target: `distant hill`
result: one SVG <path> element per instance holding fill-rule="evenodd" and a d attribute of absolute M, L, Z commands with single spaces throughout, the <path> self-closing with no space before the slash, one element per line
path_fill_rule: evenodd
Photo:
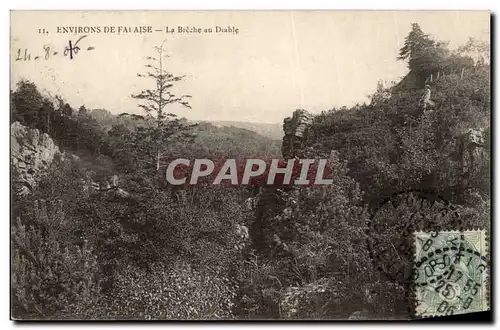
<path fill-rule="evenodd" d="M 256 123 L 240 121 L 218 121 L 196 120 L 188 120 L 188 122 L 199 123 L 204 122 L 208 122 L 217 127 L 234 127 L 244 129 L 255 132 L 265 137 L 277 140 L 281 140 L 283 136 L 283 129 L 281 123 Z M 109 129 L 112 126 L 119 123 L 123 124 L 129 128 L 135 125 L 132 119 L 123 117 L 118 119 L 117 116 L 106 110 L 101 109 L 91 110 L 91 115 L 103 125 Z"/>
<path fill-rule="evenodd" d="M 231 126 L 248 130 L 255 132 L 263 136 L 268 137 L 274 139 L 282 139 L 283 135 L 283 131 L 282 124 L 278 123 L 254 123 L 250 122 L 228 121 L 210 121 L 211 124 L 218 127 L 231 127 Z"/>
<path fill-rule="evenodd" d="M 222 155 L 229 158 L 234 157 L 279 156 L 281 152 L 281 140 L 262 135 L 252 130 L 231 125 L 223 126 L 219 126 L 211 122 L 198 122 L 198 126 L 195 127 L 193 132 L 196 137 L 192 144 L 190 144 L 190 151 L 199 156 L 204 155 L 209 156 Z M 171 143 L 167 149 L 171 153 L 186 153 L 186 145 L 183 141 L 179 143 Z"/>

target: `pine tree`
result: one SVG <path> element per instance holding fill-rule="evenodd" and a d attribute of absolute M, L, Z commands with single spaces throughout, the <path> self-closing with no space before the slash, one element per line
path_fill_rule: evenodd
<path fill-rule="evenodd" d="M 405 39 L 404 45 L 399 51 L 398 60 L 409 60 L 409 66 L 411 70 L 412 68 L 410 63 L 424 51 L 429 48 L 434 46 L 435 42 L 426 34 L 422 31 L 418 23 L 412 23 L 412 28 L 409 34 Z"/>
<path fill-rule="evenodd" d="M 450 52 L 446 42 L 433 40 L 429 35 L 425 34 L 417 23 L 412 23 L 412 28 L 409 34 L 405 39 L 405 42 L 403 46 L 399 51 L 398 60 L 408 60 L 408 67 L 417 77 L 419 81 L 424 81 L 430 74 L 434 74 L 446 67 Z"/>
<path fill-rule="evenodd" d="M 187 100 L 192 96 L 185 94 L 180 96 L 175 94 L 172 89 L 176 83 L 184 79 L 185 76 L 177 76 L 167 71 L 165 67 L 165 59 L 169 57 L 166 53 L 163 45 L 154 47 L 157 56 L 149 56 L 145 58 L 150 62 L 144 66 L 149 70 L 144 74 L 138 73 L 137 77 L 146 78 L 153 80 L 155 85 L 154 89 L 146 89 L 137 94 L 133 94 L 132 97 L 140 101 L 139 106 L 145 113 L 145 116 L 133 114 L 123 113 L 119 116 L 127 116 L 142 122 L 138 127 L 134 135 L 127 144 L 129 146 L 135 146 L 132 153 L 137 155 L 137 162 L 143 164 L 142 167 L 159 169 L 159 160 L 164 147 L 169 141 L 175 138 L 190 136 L 190 128 L 194 125 L 187 125 L 173 113 L 167 111 L 167 107 L 176 104 L 191 109 L 191 106 Z"/>
<path fill-rule="evenodd" d="M 163 46 L 155 46 L 154 49 L 157 53 L 157 57 L 146 57 L 146 59 L 153 63 L 145 65 L 149 71 L 145 74 L 138 74 L 138 77 L 153 79 L 156 85 L 155 89 L 147 89 L 142 91 L 138 94 L 132 95 L 132 97 L 142 101 L 139 105 L 146 113 L 147 117 L 151 117 L 155 119 L 159 128 L 166 120 L 177 117 L 172 113 L 166 113 L 165 108 L 170 105 L 176 103 L 180 104 L 188 108 L 192 108 L 186 99 L 191 97 L 191 95 L 176 96 L 171 90 L 175 83 L 180 81 L 186 76 L 176 76 L 165 69 L 164 59 L 168 57 Z"/>

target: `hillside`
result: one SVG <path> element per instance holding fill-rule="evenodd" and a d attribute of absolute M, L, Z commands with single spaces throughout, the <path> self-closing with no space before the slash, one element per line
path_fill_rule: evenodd
<path fill-rule="evenodd" d="M 210 121 L 210 123 L 218 127 L 231 127 L 231 126 L 248 130 L 253 131 L 261 135 L 274 139 L 280 140 L 283 136 L 282 124 L 280 123 L 272 124 L 274 123 L 255 123 L 251 122 L 229 121 Z"/>

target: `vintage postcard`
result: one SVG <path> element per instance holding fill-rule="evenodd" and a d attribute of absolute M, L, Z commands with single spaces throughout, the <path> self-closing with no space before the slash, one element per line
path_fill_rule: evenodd
<path fill-rule="evenodd" d="M 491 161 L 491 106 L 490 11 L 16 11 L 10 13 L 11 320 L 400 320 L 473 318 L 490 321 Z"/>

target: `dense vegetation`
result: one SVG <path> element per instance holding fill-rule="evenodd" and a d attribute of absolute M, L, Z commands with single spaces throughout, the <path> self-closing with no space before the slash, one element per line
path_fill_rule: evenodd
<path fill-rule="evenodd" d="M 52 99 L 41 94 L 34 83 L 23 80 L 11 94 L 12 120 L 49 134 L 66 152 L 81 157 L 54 166 L 31 194 L 22 198 L 12 195 L 12 311 L 15 318 L 129 318 L 133 319 L 282 318 L 346 318 L 359 310 L 375 318 L 408 318 L 407 286 L 402 280 L 387 277 L 373 257 L 366 235 L 386 235 L 387 240 L 396 240 L 396 233 L 376 230 L 385 224 L 375 221 L 395 221 L 395 227 L 410 218 L 408 213 L 374 218 L 375 205 L 388 196 L 401 191 L 425 191 L 441 196 L 462 209 L 462 226 L 489 228 L 490 192 L 489 122 L 491 110 L 489 46 L 473 41 L 456 51 L 425 35 L 415 23 L 398 58 L 408 61 L 409 73 L 401 82 L 388 88 L 380 85 L 368 104 L 358 105 L 350 109 L 331 109 L 315 116 L 307 140 L 309 155 L 329 158 L 333 183 L 329 187 L 281 191 L 272 210 L 266 212 L 265 250 L 250 244 L 234 231 L 238 224 L 250 227 L 256 216 L 244 203 L 256 193 L 248 189 L 207 186 L 188 189 L 181 197 L 167 184 L 158 170 L 158 154 L 165 151 L 185 157 L 279 156 L 280 143 L 249 131 L 231 127 L 217 128 L 208 123 L 194 125 L 163 111 L 168 102 L 146 112 L 148 116 L 127 115 L 115 116 L 104 110 L 75 109 L 60 97 Z M 469 128 L 486 130 L 485 154 L 464 166 L 457 141 Z M 83 179 L 90 175 L 95 181 L 118 173 L 121 187 L 131 194 L 126 198 L 110 194 L 85 194 Z M 424 113 L 418 102 L 425 82 L 432 84 L 435 110 Z M 172 95 L 145 91 L 135 96 L 141 101 L 148 97 L 186 102 Z M 161 73 L 154 78 L 165 91 L 180 78 Z M 471 57 L 471 53 L 482 54 L 481 60 Z"/>

